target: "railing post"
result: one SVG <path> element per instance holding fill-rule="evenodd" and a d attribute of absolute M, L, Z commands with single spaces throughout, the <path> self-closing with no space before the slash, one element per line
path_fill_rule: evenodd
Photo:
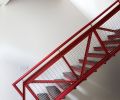
<path fill-rule="evenodd" d="M 85 70 L 87 59 L 90 46 L 92 35 L 92 31 L 89 35 L 87 43 L 86 49 L 84 57 L 83 65 L 81 71 L 81 77 L 83 75 Z"/>
<path fill-rule="evenodd" d="M 96 30 L 94 30 L 94 33 L 96 37 L 101 45 L 101 46 L 105 52 L 106 54 L 110 54 L 109 53 L 103 42 L 98 34 Z"/>
<path fill-rule="evenodd" d="M 26 100 L 26 93 L 24 81 L 23 83 L 23 100 Z"/>

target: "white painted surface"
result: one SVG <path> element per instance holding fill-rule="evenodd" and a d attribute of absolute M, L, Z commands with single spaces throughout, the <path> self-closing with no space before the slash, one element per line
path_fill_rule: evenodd
<path fill-rule="evenodd" d="M 0 0 L 0 5 L 5 5 L 11 0 Z"/>
<path fill-rule="evenodd" d="M 83 0 L 85 1 L 81 0 L 70 0 L 75 6 L 76 7 L 82 12 L 84 13 L 87 18 L 91 20 L 92 19 L 94 18 L 103 11 L 111 4 L 116 0 L 106 0 L 108 1 L 104 0 Z"/>

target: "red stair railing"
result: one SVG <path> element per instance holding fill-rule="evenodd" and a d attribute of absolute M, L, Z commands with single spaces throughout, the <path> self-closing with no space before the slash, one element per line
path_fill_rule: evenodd
<path fill-rule="evenodd" d="M 70 86 L 64 90 L 56 97 L 55 96 L 55 100 L 59 100 L 62 99 L 78 85 L 90 75 L 108 60 L 120 50 L 120 44 L 118 47 L 111 51 L 108 50 L 103 42 L 102 38 L 99 36 L 99 32 L 96 30 L 100 30 L 109 32 L 113 32 L 115 33 L 119 31 L 119 30 L 114 29 L 104 28 L 101 26 L 105 23 L 120 10 L 120 5 L 119 0 L 117 0 L 98 16 L 93 20 L 86 25 L 72 36 L 57 48 L 53 51 L 47 56 L 42 60 L 26 73 L 21 77 L 13 83 L 13 85 L 17 92 L 22 96 L 23 100 L 26 100 L 26 87 L 36 100 L 38 100 L 38 96 L 37 95 L 30 86 L 30 84 L 50 83 L 70 83 Z M 62 59 L 63 60 L 73 75 L 75 75 L 76 79 L 75 80 L 53 80 L 45 79 L 47 80 L 38 79 L 36 80 L 37 77 L 42 76 L 43 72 L 44 73 L 60 60 Z M 85 39 L 88 39 L 87 42 L 84 54 L 82 66 L 80 74 L 78 76 L 71 66 L 71 64 L 66 57 L 67 54 L 77 46 Z M 91 67 L 89 71 L 85 72 L 86 68 L 87 60 L 90 47 L 91 43 L 92 35 L 95 35 L 101 47 L 105 53 L 105 56 L 101 60 Z M 22 83 L 22 89 L 19 88 L 18 85 L 21 81 Z M 64 69 L 59 69 L 62 70 Z M 92 28 L 91 26 L 92 24 Z M 54 75 L 53 78 L 54 79 Z"/>

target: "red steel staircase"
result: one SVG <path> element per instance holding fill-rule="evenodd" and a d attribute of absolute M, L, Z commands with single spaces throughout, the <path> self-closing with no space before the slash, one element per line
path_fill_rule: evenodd
<path fill-rule="evenodd" d="M 17 92 L 21 95 L 23 100 L 27 100 L 27 93 L 29 92 L 33 96 L 35 100 L 58 100 L 65 99 L 66 96 L 73 90 L 82 82 L 86 80 L 89 76 L 95 72 L 104 64 L 117 53 L 120 49 L 120 4 L 119 0 L 117 0 L 98 16 L 86 25 L 67 40 L 53 51 L 41 61 L 32 68 L 21 77 L 13 83 L 13 85 Z"/>

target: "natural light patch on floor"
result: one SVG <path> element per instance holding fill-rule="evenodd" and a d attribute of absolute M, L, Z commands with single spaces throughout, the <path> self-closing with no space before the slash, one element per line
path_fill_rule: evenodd
<path fill-rule="evenodd" d="M 5 5 L 11 0 L 0 0 L 0 5 Z"/>
<path fill-rule="evenodd" d="M 87 92 L 83 87 L 79 86 L 77 88 L 78 91 L 82 93 L 82 94 L 87 96 L 89 94 Z"/>

